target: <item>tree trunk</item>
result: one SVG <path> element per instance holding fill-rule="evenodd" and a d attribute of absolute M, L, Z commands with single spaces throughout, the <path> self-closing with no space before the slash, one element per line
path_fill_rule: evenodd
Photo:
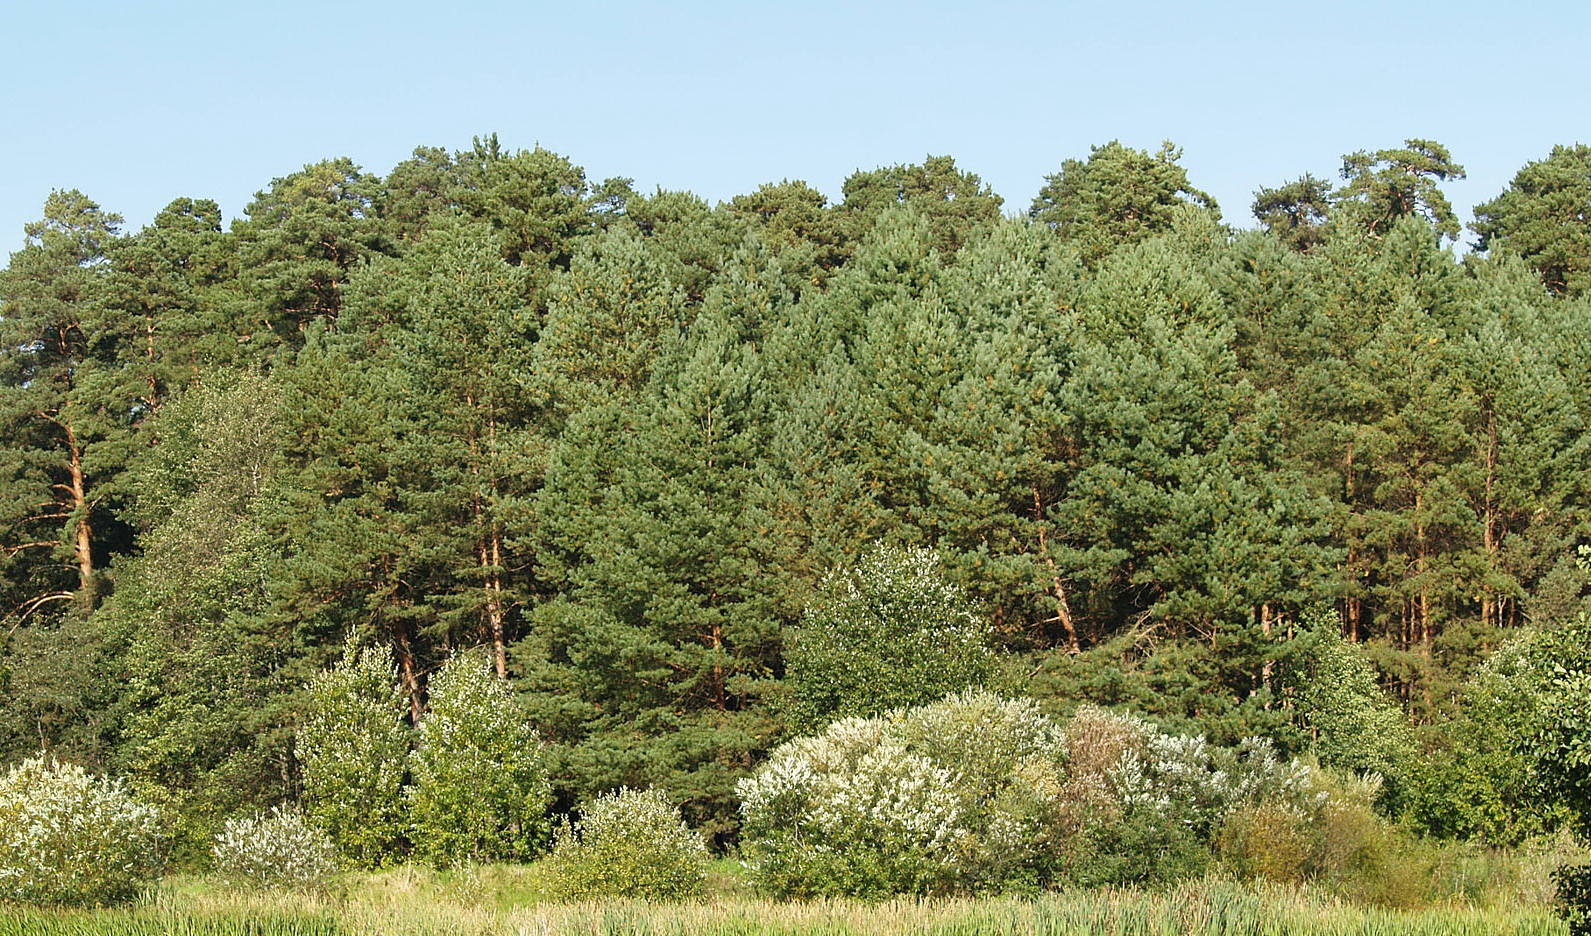
<path fill-rule="evenodd" d="M 1500 527 L 1495 495 L 1495 488 L 1500 446 L 1495 412 L 1488 412 L 1488 446 L 1486 454 L 1486 470 L 1483 519 L 1483 540 L 1489 567 L 1496 568 L 1500 546 Z M 1492 587 L 1488 584 L 1482 589 L 1482 618 L 1485 623 L 1498 626 L 1502 624 L 1500 602 L 1492 593 Z"/>
<path fill-rule="evenodd" d="M 507 679 L 506 654 L 506 636 L 504 619 L 501 540 L 501 533 L 494 528 L 490 531 L 487 544 L 483 544 L 481 550 L 481 562 L 486 571 L 484 584 L 486 601 L 485 606 L 487 621 L 493 647 L 493 655 L 496 674 L 501 679 Z"/>
<path fill-rule="evenodd" d="M 92 524 L 82 463 L 82 452 L 74 430 L 70 424 L 63 423 L 68 445 L 71 506 L 76 519 L 74 533 L 73 552 L 77 565 L 79 580 L 79 598 L 89 610 L 95 603 L 95 584 L 92 554 Z"/>
<path fill-rule="evenodd" d="M 1080 641 L 1074 619 L 1070 610 L 1068 597 L 1058 567 L 1048 549 L 1043 507 L 1039 491 L 1036 485 L 1032 488 L 1040 551 L 1051 572 L 1051 584 L 1052 594 L 1055 600 L 1056 614 L 1053 619 L 1061 623 L 1067 635 L 1067 646 L 1070 653 L 1075 654 L 1080 652 Z"/>

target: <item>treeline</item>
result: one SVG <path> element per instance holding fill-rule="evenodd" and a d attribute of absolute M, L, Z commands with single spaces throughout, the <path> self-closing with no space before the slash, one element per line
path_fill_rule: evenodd
<path fill-rule="evenodd" d="M 80 192 L 54 192 L 0 279 L 0 761 L 20 761 L 43 746 L 158 790 L 204 836 L 238 810 L 295 796 L 305 686 L 337 656 L 347 633 L 390 650 L 413 718 L 426 711 L 428 678 L 453 651 L 483 646 L 547 749 L 562 806 L 620 787 L 662 786 L 694 824 L 723 839 L 736 834 L 735 786 L 791 728 L 783 644 L 825 577 L 879 542 L 935 549 L 948 582 L 973 596 L 1001 654 L 998 681 L 1063 712 L 1088 699 L 1225 741 L 1265 734 L 1289 752 L 1308 746 L 1295 709 L 1302 611 L 1325 603 L 1416 724 L 1435 726 L 1454 713 L 1473 670 L 1517 628 L 1574 616 L 1585 581 L 1573 558 L 1587 531 L 1591 397 L 1591 147 L 1559 147 L 1476 213 L 1476 252 L 1454 256 L 1461 225 L 1438 185 L 1464 171 L 1432 141 L 1346 156 L 1338 184 L 1307 177 L 1256 194 L 1257 231 L 1235 231 L 1187 177 L 1170 144 L 1153 154 L 1110 143 L 1060 166 L 1023 218 L 949 157 L 853 174 L 836 205 L 802 182 L 773 183 L 714 207 L 687 192 L 637 193 L 625 178 L 594 182 L 564 156 L 501 149 L 494 136 L 458 153 L 424 147 L 382 179 L 335 159 L 274 180 L 228 228 L 214 202 L 182 197 L 135 234 Z"/>

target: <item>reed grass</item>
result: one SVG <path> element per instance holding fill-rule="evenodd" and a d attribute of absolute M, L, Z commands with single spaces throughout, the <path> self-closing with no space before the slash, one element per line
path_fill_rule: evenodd
<path fill-rule="evenodd" d="M 1100 889 L 1018 898 L 773 901 L 742 896 L 732 882 L 713 898 L 691 903 L 596 902 L 562 903 L 549 899 L 534 868 L 483 868 L 443 874 L 406 868 L 374 874 L 347 876 L 331 889 L 308 893 L 236 891 L 197 878 L 175 879 L 138 904 L 119 908 L 64 910 L 0 906 L 0 936 L 909 936 L 1318 936 L 1566 936 L 1569 929 L 1544 906 L 1505 901 L 1488 905 L 1461 901 L 1411 909 L 1362 906 L 1317 889 L 1243 884 L 1212 878 L 1161 890 Z"/>

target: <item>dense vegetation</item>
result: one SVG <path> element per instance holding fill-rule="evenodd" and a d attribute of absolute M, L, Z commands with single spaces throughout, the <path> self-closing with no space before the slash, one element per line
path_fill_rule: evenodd
<path fill-rule="evenodd" d="M 52 193 L 0 281 L 0 764 L 49 752 L 121 778 L 168 818 L 176 861 L 204 865 L 226 824 L 291 801 L 366 867 L 414 856 L 439 864 L 533 856 L 550 845 L 549 816 L 621 788 L 656 788 L 718 847 L 741 839 L 740 783 L 788 739 L 980 683 L 1061 719 L 1089 702 L 1228 750 L 1259 736 L 1273 753 L 1383 777 L 1379 808 L 1430 834 L 1508 844 L 1591 821 L 1591 645 L 1576 554 L 1591 521 L 1591 147 L 1557 147 L 1477 211 L 1475 251 L 1455 256 L 1461 225 L 1439 186 L 1464 170 L 1434 141 L 1345 156 L 1340 185 L 1308 177 L 1257 192 L 1258 230 L 1234 230 L 1186 176 L 1170 143 L 1153 155 L 1111 142 L 1060 166 L 1023 218 L 948 156 L 854 174 L 837 205 L 800 181 L 773 183 L 714 207 L 691 195 L 594 181 L 561 155 L 505 150 L 492 137 L 458 153 L 423 147 L 383 178 L 333 159 L 274 180 L 228 228 L 214 202 L 181 197 L 137 233 L 78 191 Z"/>

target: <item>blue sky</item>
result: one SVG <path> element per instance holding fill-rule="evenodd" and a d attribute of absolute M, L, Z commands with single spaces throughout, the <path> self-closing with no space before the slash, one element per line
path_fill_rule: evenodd
<path fill-rule="evenodd" d="M 1445 187 L 1463 217 L 1556 143 L 1591 142 L 1584 42 L 1591 37 L 1591 4 L 1218 2 L 963 3 L 451 2 L 132 3 L 0 0 L 0 128 L 0 249 L 15 250 L 51 188 L 78 188 L 138 228 L 176 196 L 213 197 L 229 217 L 239 217 L 254 192 L 308 162 L 343 154 L 383 175 L 418 144 L 467 149 L 473 135 L 493 132 L 514 149 L 542 144 L 584 166 L 591 177 L 630 176 L 640 188 L 687 189 L 716 202 L 783 178 L 803 178 L 836 200 L 850 172 L 947 153 L 991 184 L 1011 210 L 1025 210 L 1049 172 L 1110 138 L 1151 150 L 1165 137 L 1180 145 L 1193 183 L 1216 196 L 1228 221 L 1247 225 L 1253 189 L 1309 173 L 1333 177 L 1343 152 L 1397 146 L 1408 136 L 1439 140 L 1469 169 L 1469 179 Z"/>

